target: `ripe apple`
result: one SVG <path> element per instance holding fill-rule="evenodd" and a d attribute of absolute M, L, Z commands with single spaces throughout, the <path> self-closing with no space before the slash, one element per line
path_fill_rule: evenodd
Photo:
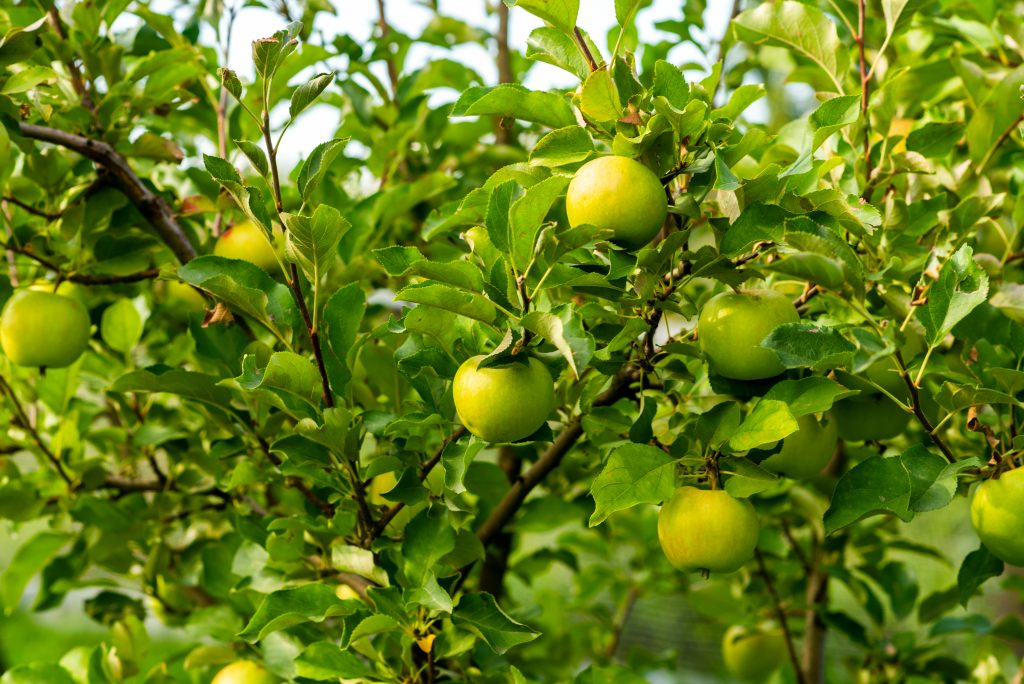
<path fill-rule="evenodd" d="M 584 164 L 576 173 L 567 190 L 566 209 L 570 225 L 574 227 L 586 224 L 613 231 L 612 241 L 630 250 L 639 249 L 651 241 L 660 230 L 667 216 L 667 200 L 663 186 L 657 176 L 644 165 L 630 158 L 612 155 L 600 157 Z"/>
<path fill-rule="evenodd" d="M 214 678 L 211 684 L 274 684 L 275 678 L 258 664 L 251 661 L 242 660 L 232 663 L 220 670 Z"/>
<path fill-rule="evenodd" d="M 761 462 L 761 466 L 771 471 L 795 479 L 807 479 L 817 476 L 831 459 L 838 441 L 837 421 L 827 413 L 820 421 L 812 415 L 805 415 L 796 419 L 800 429 L 785 438 L 779 451 Z"/>
<path fill-rule="evenodd" d="M 671 564 L 683 571 L 705 570 L 722 573 L 735 572 L 753 557 L 758 537 L 759 526 L 757 515 L 749 501 L 737 499 L 723 490 L 703 490 L 688 486 L 676 488 L 672 496 L 660 509 L 658 524 L 658 537 L 663 550 Z"/>
<path fill-rule="evenodd" d="M 838 430 L 839 437 L 847 441 L 878 441 L 891 439 L 903 433 L 911 419 L 911 414 L 903 410 L 888 397 L 879 393 L 857 395 L 840 400 L 834 404 L 832 411 Z"/>
<path fill-rule="evenodd" d="M 222 233 L 217 240 L 213 251 L 214 255 L 229 258 L 246 260 L 273 274 L 279 270 L 279 264 L 276 251 L 279 245 L 272 245 L 261 229 L 249 220 L 243 220 Z M 280 239 L 275 235 L 275 241 Z"/>
<path fill-rule="evenodd" d="M 461 422 L 473 434 L 489 442 L 512 442 L 524 439 L 538 430 L 546 421 L 554 406 L 554 382 L 548 369 L 536 358 L 530 357 L 526 363 L 516 362 L 501 366 L 479 369 L 478 365 L 485 357 L 481 355 L 470 358 L 461 365 L 454 378 L 453 387 L 454 403 Z"/>
<path fill-rule="evenodd" d="M 32 290 L 24 290 L 14 294 L 8 301 L 0 318 L 0 344 L 8 357 L 17 365 L 56 368 L 69 366 L 77 360 L 87 348 L 90 336 L 90 322 L 88 313 L 82 303 L 76 299 L 55 293 Z"/>
<path fill-rule="evenodd" d="M 1003 473 L 996 479 L 989 479 L 978 486 L 971 504 L 971 516 L 972 524 L 978 536 L 987 549 L 994 555 L 1010 565 L 1024 567 L 1024 466 Z"/>
<path fill-rule="evenodd" d="M 726 631 L 722 643 L 722 654 L 727 669 L 736 678 L 745 681 L 764 681 L 784 662 L 786 648 L 784 635 L 780 630 L 758 631 L 748 630 L 739 626 L 733 626 Z"/>
<path fill-rule="evenodd" d="M 799 315 L 789 300 L 783 295 L 772 290 L 749 290 L 738 293 L 734 292 L 720 293 L 704 304 L 698 319 L 699 343 L 709 362 L 711 370 L 724 377 L 739 380 L 754 380 L 774 377 L 785 370 L 774 351 L 760 347 L 761 342 L 779 325 L 798 322 Z"/>

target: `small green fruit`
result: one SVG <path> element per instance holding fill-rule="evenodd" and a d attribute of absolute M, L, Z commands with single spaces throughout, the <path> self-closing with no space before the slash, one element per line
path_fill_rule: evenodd
<path fill-rule="evenodd" d="M 667 200 L 663 186 L 657 176 L 644 165 L 630 158 L 619 156 L 603 156 L 586 163 L 576 173 L 567 190 L 566 209 L 570 225 L 574 227 L 586 224 L 613 231 L 612 241 L 630 250 L 638 249 L 649 243 L 660 230 L 667 216 Z"/>
<path fill-rule="evenodd" d="M 839 436 L 846 441 L 878 441 L 891 439 L 903 433 L 911 419 L 911 414 L 903 410 L 888 397 L 879 393 L 857 395 L 839 401 L 833 406 L 832 414 L 835 419 Z"/>
<path fill-rule="evenodd" d="M 752 558 L 757 543 L 759 526 L 757 515 L 749 501 L 737 499 L 723 490 L 704 490 L 686 486 L 676 489 L 671 498 L 663 505 L 659 514 L 658 533 L 660 544 L 668 560 L 677 568 L 684 571 L 706 570 L 719 573 L 728 573 L 736 571 Z"/>
<path fill-rule="evenodd" d="M 192 312 L 202 312 L 206 310 L 207 302 L 205 298 L 193 287 L 181 281 L 175 280 L 170 280 L 166 282 L 166 296 L 168 303 L 180 307 L 181 310 Z"/>
<path fill-rule="evenodd" d="M 1024 466 L 1004 473 L 997 479 L 989 479 L 978 486 L 971 504 L 971 516 L 972 524 L 980 540 L 993 555 L 1011 565 L 1024 567 Z"/>
<path fill-rule="evenodd" d="M 827 414 L 820 421 L 812 415 L 805 415 L 796 419 L 800 429 L 784 439 L 780 451 L 761 462 L 761 466 L 771 471 L 795 479 L 807 479 L 817 476 L 831 459 L 838 441 L 838 431 L 835 419 Z"/>
<path fill-rule="evenodd" d="M 259 665 L 251 661 L 238 661 L 221 669 L 214 678 L 211 684 L 274 684 L 275 678 Z"/>
<path fill-rule="evenodd" d="M 760 347 L 761 342 L 779 325 L 798 322 L 799 315 L 789 300 L 783 295 L 772 290 L 750 290 L 739 293 L 727 292 L 717 295 L 704 304 L 698 319 L 699 343 L 709 362 L 711 370 L 724 377 L 739 380 L 754 380 L 775 377 L 786 369 L 773 351 Z"/>
<path fill-rule="evenodd" d="M 252 222 L 248 220 L 243 220 L 222 233 L 217 240 L 213 251 L 214 255 L 229 258 L 247 260 L 272 274 L 278 272 L 279 266 L 275 246 L 270 243 L 262 230 Z"/>
<path fill-rule="evenodd" d="M 479 369 L 478 365 L 485 357 L 481 355 L 469 359 L 461 365 L 455 376 L 453 386 L 454 403 L 461 422 L 473 434 L 489 442 L 515 442 L 530 436 L 544 424 L 554 407 L 554 382 L 547 368 L 536 358 L 530 357 L 527 363 L 516 362 L 501 366 Z"/>
<path fill-rule="evenodd" d="M 0 345 L 13 363 L 23 366 L 57 368 L 69 366 L 81 356 L 87 347 L 90 337 L 90 320 L 85 307 L 77 299 L 54 293 L 31 290 L 24 290 L 14 294 L 8 301 L 0 318 Z"/>
<path fill-rule="evenodd" d="M 762 681 L 768 678 L 784 661 L 786 649 L 785 639 L 781 630 L 761 631 L 750 631 L 738 626 L 732 626 L 724 635 L 722 645 L 723 660 L 729 672 L 738 679 L 745 681 Z"/>

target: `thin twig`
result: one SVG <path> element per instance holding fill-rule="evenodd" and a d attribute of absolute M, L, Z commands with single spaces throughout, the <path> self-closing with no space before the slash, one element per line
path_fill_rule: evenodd
<path fill-rule="evenodd" d="M 74 486 L 72 478 L 68 474 L 60 460 L 42 439 L 38 431 L 29 419 L 21 403 L 13 389 L 4 377 L 0 374 L 0 391 L 8 397 L 14 409 L 19 424 L 30 436 L 39 449 L 55 468 L 59 475 L 70 487 Z"/>
<path fill-rule="evenodd" d="M 580 50 L 587 62 L 591 72 L 596 72 L 600 68 L 595 59 L 579 27 L 578 26 L 573 29 L 575 41 Z"/>
<path fill-rule="evenodd" d="M 780 597 L 767 570 L 763 555 L 760 549 L 755 549 L 755 555 L 759 568 L 760 573 L 772 600 L 775 612 L 784 636 L 787 652 L 796 677 L 797 684 L 805 684 L 806 680 L 794 643 L 793 635 L 790 629 L 784 608 Z"/>
<path fill-rule="evenodd" d="M 391 86 L 393 100 L 397 101 L 398 90 L 399 86 L 399 74 L 394 59 L 391 55 L 390 49 L 386 45 L 385 49 L 389 56 L 385 59 Z M 385 0 L 377 0 L 378 12 L 378 25 L 380 29 L 382 42 L 386 42 L 391 32 L 389 24 L 386 17 L 386 11 Z"/>
<path fill-rule="evenodd" d="M 27 203 L 20 200 L 12 196 L 4 196 L 2 200 L 11 203 L 19 207 L 28 213 L 36 216 L 44 218 L 52 222 L 62 218 L 62 212 L 54 213 L 44 211 L 36 208 Z"/>
<path fill-rule="evenodd" d="M 922 409 L 919 388 L 911 378 L 901 352 L 896 350 L 894 357 L 898 365 L 902 379 L 907 387 L 911 397 L 911 406 L 913 413 L 922 427 L 950 464 L 955 463 L 956 459 L 949 447 L 940 436 Z"/>
<path fill-rule="evenodd" d="M 866 185 L 872 174 L 872 165 L 870 149 L 870 121 L 868 112 L 870 76 L 868 72 L 865 56 L 865 31 L 864 27 L 865 17 L 865 0 L 858 0 L 858 34 L 854 37 L 858 47 L 859 61 L 859 69 L 861 85 L 861 112 L 864 123 L 863 155 L 865 166 L 865 177 Z"/>

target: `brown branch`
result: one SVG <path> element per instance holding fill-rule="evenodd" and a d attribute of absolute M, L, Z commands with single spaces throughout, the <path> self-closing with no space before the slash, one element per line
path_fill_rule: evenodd
<path fill-rule="evenodd" d="M 1022 112 L 1001 134 L 979 165 L 976 173 L 980 174 L 987 166 L 991 159 L 1002 145 L 1012 134 L 1015 129 L 1024 122 L 1024 112 Z"/>
<path fill-rule="evenodd" d="M 479 590 L 493 595 L 499 601 L 504 591 L 504 580 L 508 565 L 508 559 L 512 549 L 514 539 L 512 534 L 506 531 L 501 531 L 495 538 L 493 542 L 486 551 L 484 563 L 481 570 L 478 582 Z M 504 446 L 499 450 L 498 464 L 506 476 L 510 484 L 514 484 L 521 474 L 522 461 L 514 448 L 509 446 Z"/>
<path fill-rule="evenodd" d="M 34 253 L 31 249 L 8 242 L 4 247 L 10 252 L 24 256 L 38 263 L 45 268 L 58 273 L 59 279 L 85 285 L 103 285 L 138 282 L 156 278 L 161 274 L 158 268 L 152 268 L 134 273 L 121 275 L 87 274 L 67 273 L 58 265 L 47 258 Z"/>
<path fill-rule="evenodd" d="M 581 417 L 578 415 L 571 418 L 551 445 L 527 471 L 516 481 L 476 532 L 478 539 L 485 545 L 495 537 L 512 518 L 521 506 L 530 492 L 553 470 L 558 466 L 583 433 Z M 633 375 L 633 368 L 627 364 L 612 379 L 610 387 L 593 401 L 593 407 L 608 406 L 628 394 Z"/>
<path fill-rule="evenodd" d="M 825 684 L 824 659 L 825 641 L 827 634 L 827 627 L 820 615 L 820 610 L 827 606 L 829 576 L 820 566 L 821 545 L 816 541 L 813 552 L 814 561 L 807 579 L 805 621 L 802 658 L 804 681 L 810 684 Z"/>
<path fill-rule="evenodd" d="M 955 463 L 956 459 L 949 447 L 939 435 L 922 409 L 919 389 L 912 378 L 911 378 L 901 352 L 897 349 L 894 356 L 899 368 L 901 376 L 911 396 L 911 407 L 914 415 L 922 427 L 949 463 Z"/>
<path fill-rule="evenodd" d="M 398 70 L 389 48 L 385 45 L 385 50 L 389 56 L 385 59 L 392 92 L 393 101 L 397 101 L 399 82 L 399 77 Z M 390 26 L 386 17 L 386 13 L 385 0 L 377 0 L 378 12 L 378 25 L 380 29 L 382 42 L 386 42 L 391 32 Z"/>
<path fill-rule="evenodd" d="M 429 460 L 420 465 L 419 474 L 419 481 L 423 482 L 440 461 L 444 451 L 447 446 L 461 438 L 467 431 L 465 427 L 459 426 L 448 436 L 442 442 Z M 395 504 L 385 511 L 372 527 L 370 537 L 374 539 L 380 536 L 391 522 L 406 505 L 402 501 Z"/>
<path fill-rule="evenodd" d="M 55 468 L 59 475 L 70 487 L 74 487 L 73 481 L 65 469 L 60 460 L 49 447 L 45 444 L 36 428 L 32 424 L 22 406 L 13 389 L 4 377 L 0 374 L 0 392 L 8 397 L 14 409 L 18 423 L 30 436 L 39 449 Z"/>
<path fill-rule="evenodd" d="M 62 212 L 54 213 L 47 212 L 36 208 L 12 196 L 4 196 L 3 201 L 16 205 L 28 213 L 40 217 L 44 218 L 52 222 L 62 218 Z"/>
<path fill-rule="evenodd" d="M 495 37 L 497 46 L 496 57 L 499 84 L 511 83 L 514 79 L 509 46 L 509 7 L 503 2 L 498 2 L 496 6 L 498 17 L 498 29 Z M 511 131 L 502 124 L 504 117 L 495 117 L 495 142 L 500 145 L 509 144 L 511 140 Z"/>
<path fill-rule="evenodd" d="M 583 35 L 578 26 L 573 28 L 573 34 L 575 41 L 587 62 L 592 73 L 595 72 L 600 68 L 589 48 Z"/>
<path fill-rule="evenodd" d="M 858 0 L 858 33 L 855 37 L 855 41 L 858 47 L 859 61 L 859 69 L 862 93 L 861 94 L 861 113 L 864 120 L 864 130 L 863 153 L 865 168 L 865 180 L 867 188 L 864 192 L 870 194 L 869 183 L 872 173 L 872 166 L 870 150 L 870 138 L 871 130 L 868 110 L 869 104 L 869 98 L 870 74 L 867 67 L 865 56 L 865 31 L 864 27 L 865 15 L 865 0 Z"/>
<path fill-rule="evenodd" d="M 100 165 L 110 174 L 114 184 L 133 204 L 148 221 L 180 261 L 185 263 L 196 257 L 196 252 L 179 223 L 173 209 L 162 196 L 151 191 L 131 168 L 125 158 L 108 143 L 48 127 L 24 123 L 20 123 L 20 132 L 24 137 L 61 146 L 76 152 Z"/>
<path fill-rule="evenodd" d="M 634 609 L 636 602 L 639 598 L 642 591 L 640 587 L 634 585 L 628 590 L 624 603 L 617 620 L 614 624 L 612 638 L 605 650 L 605 657 L 608 661 L 614 658 L 618 650 L 621 640 L 622 635 Z"/>
<path fill-rule="evenodd" d="M 775 613 L 783 633 L 788 656 L 796 677 L 797 684 L 806 684 L 805 674 L 802 670 L 801 665 L 794 643 L 794 638 L 787 619 L 781 599 L 768 572 L 761 549 L 755 549 L 755 557 L 757 561 L 760 575 L 765 583 L 768 592 L 772 600 Z"/>

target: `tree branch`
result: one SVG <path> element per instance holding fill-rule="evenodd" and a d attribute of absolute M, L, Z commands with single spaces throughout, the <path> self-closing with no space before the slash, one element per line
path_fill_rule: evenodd
<path fill-rule="evenodd" d="M 576 43 L 587 62 L 591 72 L 596 72 L 600 68 L 589 48 L 583 35 L 578 26 L 573 28 L 573 35 Z"/>
<path fill-rule="evenodd" d="M 827 627 L 820 616 L 820 609 L 827 605 L 829 576 L 820 566 L 821 560 L 821 544 L 816 541 L 812 554 L 814 559 L 807 580 L 804 639 L 802 658 L 804 681 L 810 684 L 825 684 L 824 660 L 825 640 L 827 633 Z"/>
<path fill-rule="evenodd" d="M 478 584 L 479 590 L 492 594 L 499 601 L 504 590 L 504 580 L 508 565 L 508 560 L 513 544 L 513 536 L 510 532 L 502 531 L 496 535 L 493 542 L 486 551 L 484 563 L 481 569 Z M 521 474 L 522 462 L 514 447 L 504 446 L 499 450 L 498 463 L 511 485 L 515 483 Z"/>
<path fill-rule="evenodd" d="M 14 409 L 18 422 L 24 430 L 28 432 L 33 441 L 44 455 L 52 464 L 60 476 L 69 487 L 74 487 L 73 481 L 65 469 L 60 460 L 49 447 L 43 441 L 37 429 L 33 426 L 13 389 L 4 377 L 0 374 L 0 392 L 8 397 Z"/>
<path fill-rule="evenodd" d="M 773 603 L 775 613 L 783 633 L 788 655 L 796 677 L 797 684 L 806 684 L 806 680 L 794 643 L 794 639 L 780 597 L 768 572 L 761 549 L 755 549 L 755 557 L 757 561 L 760 573 Z"/>
<path fill-rule="evenodd" d="M 385 45 L 385 49 L 389 56 L 385 59 L 392 92 L 393 101 L 397 101 L 399 82 L 399 77 L 398 70 L 389 48 Z M 378 12 L 378 23 L 381 33 L 381 38 L 385 43 L 390 34 L 391 30 L 386 17 L 386 13 L 385 0 L 377 0 Z"/>
<path fill-rule="evenodd" d="M 949 447 L 939 435 L 922 409 L 919 389 L 912 378 L 911 378 L 901 352 L 897 349 L 894 355 L 900 370 L 900 374 L 911 396 L 911 407 L 914 415 L 922 427 L 949 463 L 955 463 L 956 459 Z"/>
<path fill-rule="evenodd" d="M 48 127 L 24 123 L 20 123 L 20 132 L 24 137 L 61 146 L 76 152 L 103 167 L 110 175 L 114 184 L 133 204 L 149 222 L 182 264 L 198 255 L 180 225 L 172 208 L 162 196 L 151 191 L 131 168 L 125 158 L 108 143 Z"/>
<path fill-rule="evenodd" d="M 47 212 L 36 208 L 12 196 L 4 196 L 3 201 L 16 205 L 28 213 L 32 215 L 44 218 L 51 222 L 60 219 L 62 216 L 62 212 L 54 213 Z"/>

